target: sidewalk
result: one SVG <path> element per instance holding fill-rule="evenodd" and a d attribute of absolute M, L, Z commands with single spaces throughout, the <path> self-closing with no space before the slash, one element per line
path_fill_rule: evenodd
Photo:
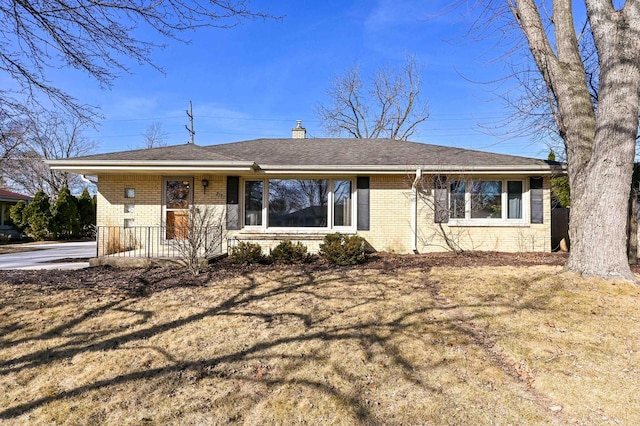
<path fill-rule="evenodd" d="M 96 241 L 89 241 L 87 242 L 53 243 L 49 244 L 25 244 L 20 247 L 32 249 L 32 251 L 0 255 L 0 270 L 16 269 L 23 270 L 46 269 L 79 269 L 89 267 L 89 261 L 68 261 L 68 259 L 88 259 L 96 256 Z"/>

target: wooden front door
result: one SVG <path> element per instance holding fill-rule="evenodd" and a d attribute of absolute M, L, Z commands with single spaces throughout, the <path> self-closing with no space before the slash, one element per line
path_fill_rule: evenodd
<path fill-rule="evenodd" d="M 193 185 L 191 179 L 167 179 L 164 184 L 165 190 L 165 215 L 166 231 L 165 238 L 168 240 L 182 240 L 187 238 L 189 226 L 189 209 L 191 205 L 192 196 L 191 189 Z"/>

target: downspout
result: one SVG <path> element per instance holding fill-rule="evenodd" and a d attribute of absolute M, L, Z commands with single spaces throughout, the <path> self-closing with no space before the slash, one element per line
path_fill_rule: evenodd
<path fill-rule="evenodd" d="M 85 174 L 81 174 L 79 175 L 81 179 L 81 180 L 85 182 L 93 185 L 97 185 L 97 182 L 95 182 L 87 178 Z"/>
<path fill-rule="evenodd" d="M 412 187 L 412 227 L 413 231 L 412 240 L 412 246 L 411 246 L 413 253 L 418 254 L 417 246 L 418 230 L 418 207 L 417 209 L 418 201 L 418 189 L 417 187 L 422 177 L 422 170 L 418 168 L 416 171 L 416 176 L 413 182 Z"/>

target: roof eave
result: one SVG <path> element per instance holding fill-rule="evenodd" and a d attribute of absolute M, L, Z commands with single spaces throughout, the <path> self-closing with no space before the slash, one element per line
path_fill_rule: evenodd
<path fill-rule="evenodd" d="M 7 202 L 11 203 L 12 202 L 26 201 L 30 201 L 33 199 L 30 197 L 19 198 L 17 197 L 0 197 L 0 202 Z"/>
<path fill-rule="evenodd" d="M 249 172 L 254 170 L 258 167 L 255 162 L 241 161 L 193 161 L 175 160 L 149 161 L 145 162 L 121 160 L 105 161 L 84 161 L 80 162 L 71 160 L 47 160 L 46 162 L 52 170 L 56 170 L 67 171 L 82 174 L 93 175 L 102 173 L 106 174 L 123 173 L 152 173 L 165 172 L 169 173 L 188 172 Z"/>
<path fill-rule="evenodd" d="M 52 170 L 60 170 L 89 175 L 124 173 L 188 173 L 193 172 L 210 173 L 237 172 L 255 172 L 265 174 L 325 174 L 348 173 L 377 174 L 403 174 L 411 173 L 418 169 L 427 174 L 494 174 L 498 173 L 551 175 L 565 172 L 565 167 L 546 164 L 488 166 L 436 165 L 287 165 L 271 164 L 259 165 L 254 162 L 246 161 L 184 161 L 176 160 L 146 161 L 148 162 L 120 160 L 105 161 L 45 160 Z"/>

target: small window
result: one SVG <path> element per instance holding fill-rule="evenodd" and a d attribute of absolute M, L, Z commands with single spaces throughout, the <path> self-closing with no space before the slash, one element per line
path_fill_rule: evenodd
<path fill-rule="evenodd" d="M 134 219 L 124 219 L 124 228 L 131 228 L 135 227 L 135 223 Z"/>
<path fill-rule="evenodd" d="M 124 193 L 124 197 L 127 198 L 135 198 L 135 189 L 133 188 L 126 188 Z"/>
<path fill-rule="evenodd" d="M 262 224 L 263 189 L 263 181 L 245 181 L 245 205 L 244 226 L 261 226 Z"/>
<path fill-rule="evenodd" d="M 334 210 L 333 212 L 334 216 L 334 226 L 352 226 L 352 202 L 351 198 L 352 188 L 352 182 L 349 180 L 337 180 L 333 182 Z"/>
<path fill-rule="evenodd" d="M 451 196 L 450 197 L 450 214 L 452 219 L 464 219 L 466 210 L 465 196 L 466 192 L 466 183 L 463 181 L 452 181 L 450 185 Z"/>
<path fill-rule="evenodd" d="M 166 184 L 165 201 L 167 209 L 174 209 L 181 210 L 188 209 L 190 204 L 190 190 L 191 182 L 188 180 L 167 180 Z"/>
<path fill-rule="evenodd" d="M 523 219 L 522 206 L 523 181 L 507 181 L 507 219 Z"/>
<path fill-rule="evenodd" d="M 134 213 L 135 208 L 135 204 L 131 203 L 127 203 L 125 204 L 124 205 L 124 213 Z"/>

